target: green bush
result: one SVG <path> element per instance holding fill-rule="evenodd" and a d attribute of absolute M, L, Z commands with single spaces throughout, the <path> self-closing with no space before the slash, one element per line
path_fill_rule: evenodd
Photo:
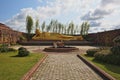
<path fill-rule="evenodd" d="M 10 48 L 8 48 L 8 51 L 16 51 L 16 49 Z"/>
<path fill-rule="evenodd" d="M 90 56 L 94 56 L 95 53 L 101 50 L 99 49 L 89 49 L 85 52 L 88 54 L 85 55 Z"/>
<path fill-rule="evenodd" d="M 27 49 L 23 47 L 20 47 L 18 50 L 18 56 L 21 57 L 27 56 L 31 53 L 28 51 L 27 50 Z"/>
<path fill-rule="evenodd" d="M 4 44 L 6 43 L 2 44 L 1 43 L 0 47 L 8 47 L 8 44 Z"/>
<path fill-rule="evenodd" d="M 4 53 L 5 52 L 16 51 L 15 49 L 11 48 L 8 47 L 8 44 L 2 44 L 0 47 L 0 52 Z"/>
<path fill-rule="evenodd" d="M 116 55 L 120 55 L 120 46 L 115 46 L 111 48 L 112 53 Z"/>
<path fill-rule="evenodd" d="M 101 61 L 107 63 L 111 64 L 120 65 L 120 55 L 116 55 L 114 54 L 109 50 L 102 50 L 100 51 L 95 53 L 94 56 L 95 56 L 95 60 Z"/>
<path fill-rule="evenodd" d="M 7 52 L 8 50 L 8 45 L 6 44 L 2 44 L 0 47 L 0 52 Z"/>
<path fill-rule="evenodd" d="M 8 49 L 6 48 L 0 48 L 0 52 L 7 52 Z"/>
<path fill-rule="evenodd" d="M 28 50 L 26 48 L 22 47 L 21 46 L 18 50 L 18 51 L 23 50 Z"/>
<path fill-rule="evenodd" d="M 99 60 L 103 60 L 105 57 L 106 56 L 112 54 L 110 50 L 102 50 L 100 51 L 95 53 L 94 55 L 95 59 Z"/>

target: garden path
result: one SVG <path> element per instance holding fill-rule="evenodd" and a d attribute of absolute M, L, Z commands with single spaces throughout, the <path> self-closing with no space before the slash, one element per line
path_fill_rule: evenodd
<path fill-rule="evenodd" d="M 63 53 L 56 53 L 50 52 L 48 55 L 48 56 L 39 67 L 35 73 L 33 75 L 30 80 L 104 80 L 90 68 L 82 61 L 76 56 L 76 54 L 85 53 L 87 49 L 94 48 L 96 47 L 90 46 L 74 46 L 80 49 L 81 50 L 77 52 Z M 48 46 L 23 46 L 24 47 L 28 49 L 28 50 L 32 52 L 33 51 L 34 53 L 34 50 L 41 50 L 37 52 L 41 52 L 43 53 L 42 49 L 43 50 L 46 47 L 50 47 Z M 22 46 L 15 46 L 13 48 L 17 49 Z M 45 51 L 44 53 L 46 53 Z"/>
<path fill-rule="evenodd" d="M 33 75 L 30 80 L 104 80 L 90 68 L 82 61 L 75 55 L 77 54 L 72 54 L 66 53 L 68 54 L 62 53 L 61 54 L 59 53 L 57 54 L 48 54 L 48 56 L 45 60 L 39 67 L 35 73 Z"/>

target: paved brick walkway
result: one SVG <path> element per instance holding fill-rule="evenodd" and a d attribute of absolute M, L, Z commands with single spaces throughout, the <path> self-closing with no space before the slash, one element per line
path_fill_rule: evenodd
<path fill-rule="evenodd" d="M 38 69 L 34 74 L 30 80 L 102 80 L 102 78 L 98 75 L 85 64 L 78 58 L 77 57 L 75 54 L 62 54 L 58 53 L 60 54 L 49 54 L 45 61 L 44 61 Z"/>

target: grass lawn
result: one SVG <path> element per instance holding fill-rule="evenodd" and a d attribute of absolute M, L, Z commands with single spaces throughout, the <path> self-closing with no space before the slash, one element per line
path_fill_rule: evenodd
<path fill-rule="evenodd" d="M 40 60 L 44 55 L 45 54 L 32 54 L 32 52 L 29 56 L 25 57 L 15 57 L 17 54 L 17 52 L 10 52 L 6 53 L 0 53 L 0 80 L 19 80 L 24 76 L 22 75 L 26 74 L 26 72 L 30 70 L 34 64 Z"/>
<path fill-rule="evenodd" d="M 108 64 L 106 63 L 104 63 L 97 61 L 94 60 L 94 57 L 90 57 L 83 55 L 82 56 L 88 60 L 93 63 L 100 68 L 112 76 L 118 80 L 120 80 L 120 66 Z"/>

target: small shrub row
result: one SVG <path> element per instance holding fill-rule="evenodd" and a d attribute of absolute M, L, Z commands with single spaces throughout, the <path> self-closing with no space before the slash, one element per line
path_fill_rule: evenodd
<path fill-rule="evenodd" d="M 94 56 L 95 53 L 101 50 L 99 49 L 89 49 L 85 52 L 88 54 L 85 55 L 90 56 Z"/>
<path fill-rule="evenodd" d="M 0 48 L 0 52 L 4 53 L 5 52 L 16 51 L 15 49 L 11 48 Z"/>
<path fill-rule="evenodd" d="M 3 52 L 1 53 L 5 52 L 16 51 L 15 49 L 11 48 L 9 48 L 7 44 L 2 44 L 0 47 L 0 52 Z"/>
<path fill-rule="evenodd" d="M 120 65 L 120 46 L 115 46 L 111 48 L 104 48 L 94 49 L 90 49 L 86 51 L 87 55 L 86 53 L 87 56 L 92 56 L 96 58 L 94 59 L 100 61 L 111 64 Z"/>
<path fill-rule="evenodd" d="M 112 47 L 111 49 L 107 48 L 106 49 L 104 48 L 100 48 L 100 51 L 96 51 L 96 53 L 94 49 L 90 50 L 87 51 L 87 55 L 92 56 L 94 56 L 96 58 L 94 59 L 100 61 L 105 62 L 111 64 L 120 65 L 120 36 L 117 37 L 112 41 L 118 45 Z"/>
<path fill-rule="evenodd" d="M 120 55 L 116 55 L 111 52 L 110 50 L 105 50 L 107 51 L 102 50 L 102 51 L 95 53 L 94 57 L 95 55 L 95 60 L 101 61 L 107 63 L 111 64 L 120 65 Z"/>
<path fill-rule="evenodd" d="M 22 47 L 21 46 L 18 50 L 18 56 L 21 57 L 28 56 L 30 53 L 26 48 Z"/>

